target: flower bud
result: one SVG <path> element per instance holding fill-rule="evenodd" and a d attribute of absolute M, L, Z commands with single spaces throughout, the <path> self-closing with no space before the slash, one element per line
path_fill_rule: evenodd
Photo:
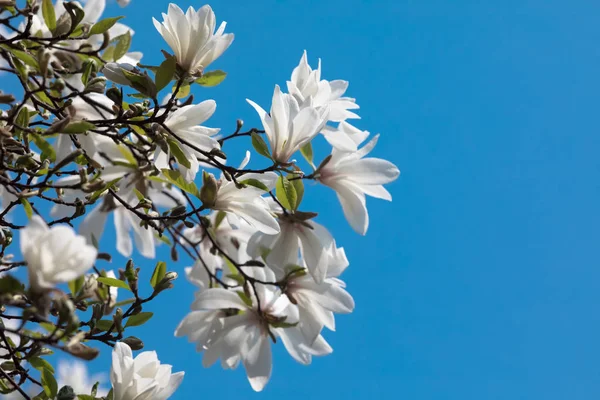
<path fill-rule="evenodd" d="M 218 183 L 213 174 L 203 171 L 203 185 L 200 191 L 200 199 L 205 207 L 210 208 L 214 207 L 217 199 Z"/>
<path fill-rule="evenodd" d="M 133 336 L 130 336 L 120 341 L 128 345 L 134 351 L 143 349 L 144 345 L 142 341 L 138 338 Z"/>

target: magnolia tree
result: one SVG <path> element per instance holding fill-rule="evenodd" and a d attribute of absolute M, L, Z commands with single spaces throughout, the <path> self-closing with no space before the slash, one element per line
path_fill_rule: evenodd
<path fill-rule="evenodd" d="M 257 126 L 247 130 L 239 119 L 234 132 L 224 134 L 209 121 L 216 109 L 215 100 L 195 101 L 190 88 L 216 86 L 227 76 L 210 65 L 231 46 L 235 35 L 225 32 L 225 21 L 218 25 L 209 5 L 184 11 L 172 3 L 154 26 L 165 42 L 161 65 L 143 65 L 141 53 L 129 51 L 133 31 L 115 18 L 101 18 L 106 0 L 89 0 L 84 4 L 59 0 L 0 0 L 0 82 L 16 89 L 0 94 L 0 394 L 27 399 L 166 399 L 174 394 L 185 375 L 160 362 L 155 351 L 142 351 L 142 339 L 131 335 L 128 328 L 142 325 L 153 316 L 147 305 L 173 286 L 178 274 L 164 259 L 148 270 L 130 258 L 135 253 L 154 260 L 156 245 L 170 246 L 172 260 L 187 256 L 186 279 L 198 288 L 190 311 L 174 330 L 174 336 L 187 338 L 201 355 L 205 368 L 219 361 L 225 370 L 244 366 L 251 388 L 261 392 L 272 375 L 271 347 L 280 341 L 292 358 L 305 365 L 314 357 L 333 352 L 321 333 L 324 327 L 334 331 L 334 313 L 351 313 L 355 305 L 340 276 L 349 264 L 343 249 L 319 221 L 317 211 L 301 206 L 310 189 L 304 182 L 312 181 L 332 189 L 351 228 L 363 236 L 369 225 L 365 196 L 392 200 L 384 185 L 398 178 L 399 170 L 389 161 L 368 157 L 378 140 L 347 122 L 358 117 L 356 100 L 344 96 L 348 82 L 322 80 L 320 64 L 313 70 L 305 52 L 284 90 L 275 85 L 269 111 L 248 99 L 257 116 Z M 47 356 L 64 352 L 84 360 L 92 360 L 102 351 L 112 351 L 109 388 L 98 387 L 79 362 L 53 367 Z M 323 160 L 314 158 L 311 142 L 321 134 L 332 150 Z M 248 147 L 244 160 L 229 160 L 227 150 L 235 139 Z M 107 221 L 113 220 L 117 243 L 99 246 Z M 131 259 L 115 271 L 108 266 L 114 252 Z M 267 167 L 251 167 L 252 152 Z"/>

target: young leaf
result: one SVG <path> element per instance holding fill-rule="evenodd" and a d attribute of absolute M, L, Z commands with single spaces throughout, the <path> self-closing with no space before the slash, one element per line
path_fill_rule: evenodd
<path fill-rule="evenodd" d="M 116 61 L 123 57 L 128 51 L 131 44 L 131 35 L 128 30 L 126 33 L 115 38 L 114 40 L 116 43 L 114 52 L 113 56 L 113 60 Z"/>
<path fill-rule="evenodd" d="M 55 398 L 58 391 L 58 386 L 53 374 L 54 373 L 47 369 L 43 369 L 41 372 L 42 378 L 42 384 L 45 394 L 51 399 Z"/>
<path fill-rule="evenodd" d="M 297 207 L 297 195 L 295 187 L 290 182 L 286 177 L 280 176 L 277 181 L 276 186 L 276 196 L 279 201 L 286 209 L 291 210 L 295 210 Z"/>
<path fill-rule="evenodd" d="M 200 193 L 196 185 L 192 182 L 188 182 L 182 177 L 180 172 L 172 170 L 166 169 L 162 169 L 161 171 L 168 182 L 174 185 L 180 189 L 199 198 Z"/>
<path fill-rule="evenodd" d="M 44 359 L 43 359 L 39 357 L 33 357 L 29 359 L 28 358 L 28 362 L 37 370 L 41 372 L 45 369 L 47 369 L 52 373 L 54 373 L 54 369 L 50 363 Z"/>
<path fill-rule="evenodd" d="M 63 133 L 73 134 L 84 133 L 91 130 L 96 129 L 95 125 L 87 121 L 83 120 L 80 121 L 72 122 L 64 128 Z"/>
<path fill-rule="evenodd" d="M 30 203 L 29 202 L 26 198 L 21 198 L 20 200 L 23 205 L 24 209 L 24 211 L 28 219 L 31 219 L 33 215 L 33 210 Z"/>
<path fill-rule="evenodd" d="M 114 324 L 113 320 L 103 319 L 96 321 L 96 323 L 95 328 L 101 331 L 106 331 L 110 329 L 113 325 Z"/>
<path fill-rule="evenodd" d="M 99 282 L 105 284 L 109 286 L 121 288 L 128 290 L 131 290 L 126 282 L 123 281 L 115 278 L 105 277 L 98 277 L 97 280 Z"/>
<path fill-rule="evenodd" d="M 120 17 L 113 17 L 104 19 L 94 24 L 90 30 L 90 35 L 101 34 L 107 31 L 119 20 L 125 17 L 121 16 L 118 16 Z M 128 45 L 127 48 L 129 47 Z"/>
<path fill-rule="evenodd" d="M 48 27 L 52 33 L 56 28 L 56 20 L 55 9 L 52 0 L 43 0 L 42 7 L 42 14 L 47 27 Z"/>
<path fill-rule="evenodd" d="M 207 87 L 212 87 L 216 86 L 222 82 L 225 78 L 227 74 L 226 72 L 219 70 L 207 72 L 195 81 L 195 82 L 202 86 Z"/>
<path fill-rule="evenodd" d="M 176 68 L 176 61 L 175 57 L 171 56 L 162 62 L 157 71 L 155 77 L 155 81 L 157 92 L 165 88 L 172 79 L 174 75 Z"/>
<path fill-rule="evenodd" d="M 38 63 L 34 57 L 27 53 L 26 52 L 14 49 L 11 48 L 10 51 L 15 57 L 24 62 L 24 63 L 37 70 L 39 67 Z"/>
<path fill-rule="evenodd" d="M 255 187 L 259 189 L 263 190 L 267 192 L 269 191 L 268 187 L 263 183 L 256 179 L 247 179 L 239 182 L 242 184 L 243 184 Z"/>
<path fill-rule="evenodd" d="M 303 157 L 312 165 L 313 165 L 313 151 L 311 142 L 308 142 L 307 144 L 302 147 L 301 147 L 300 151 Z"/>
<path fill-rule="evenodd" d="M 153 288 L 163 279 L 166 273 L 166 263 L 161 261 L 157 263 L 151 278 L 150 283 Z"/>
<path fill-rule="evenodd" d="M 190 92 L 190 84 L 186 83 L 180 86 L 176 96 L 177 100 L 188 96 Z M 174 93 L 177 88 L 177 84 L 174 84 L 172 88 L 172 93 Z"/>
<path fill-rule="evenodd" d="M 257 133 L 252 133 L 251 136 L 252 144 L 255 150 L 260 154 L 270 159 L 272 159 L 267 145 L 263 138 Z"/>
<path fill-rule="evenodd" d="M 304 185 L 302 179 L 295 179 L 291 180 L 287 180 L 291 183 L 295 190 L 297 197 L 294 209 L 295 210 L 298 208 L 303 198 L 304 192 Z M 295 177 L 298 175 L 291 175 L 291 177 Z"/>
<path fill-rule="evenodd" d="M 125 327 L 139 326 L 145 323 L 151 318 L 152 318 L 153 314 L 152 312 L 140 312 L 140 313 L 132 316 L 128 318 Z"/>
<path fill-rule="evenodd" d="M 186 168 L 191 168 L 191 164 L 189 159 L 186 157 L 177 141 L 176 141 L 172 139 L 167 139 L 167 141 L 171 154 L 174 156 L 178 163 Z"/>
<path fill-rule="evenodd" d="M 84 282 L 85 282 L 85 278 L 86 277 L 82 276 L 69 282 L 68 285 L 72 295 L 75 297 L 79 292 L 83 286 Z"/>
<path fill-rule="evenodd" d="M 30 137 L 38 148 L 41 150 L 40 158 L 43 161 L 47 159 L 53 162 L 56 160 L 56 154 L 54 149 L 52 145 L 51 145 L 44 139 L 40 136 L 36 134 L 30 133 Z"/>

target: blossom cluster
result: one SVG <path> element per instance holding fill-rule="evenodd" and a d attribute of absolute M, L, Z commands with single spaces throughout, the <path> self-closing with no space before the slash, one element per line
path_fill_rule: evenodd
<path fill-rule="evenodd" d="M 11 210 L 21 205 L 30 219 L 25 226 L 2 222 L 2 272 L 25 264 L 28 274 L 28 287 L 11 289 L 20 297 L 8 305 L 23 308 L 23 295 L 44 321 L 49 314 L 56 315 L 70 354 L 88 356 L 84 342 L 96 340 L 114 347 L 110 378 L 114 400 L 168 399 L 183 380 L 183 372 L 171 373 L 171 366 L 159 362 L 155 352 L 143 352 L 134 358 L 132 352 L 143 346 L 137 338 L 122 339 L 125 328 L 145 323 L 143 305 L 171 286 L 176 274 L 159 261 L 151 277 L 152 295 L 144 299 L 138 292 L 140 271 L 131 260 L 123 271 L 99 270 L 96 264 L 107 259 L 100 246 L 108 220 L 112 219 L 116 235 L 115 251 L 128 258 L 137 253 L 147 259 L 157 258 L 156 246 L 167 244 L 175 261 L 181 252 L 190 257 L 192 266 L 185 268 L 186 277 L 197 289 L 190 311 L 175 329 L 174 336 L 187 338 L 202 355 L 202 365 L 208 367 L 219 361 L 224 370 L 244 366 L 251 388 L 262 391 L 272 373 L 272 344 L 280 340 L 289 354 L 299 363 L 310 364 L 313 356 L 329 355 L 333 350 L 323 336 L 323 329 L 335 330 L 335 314 L 352 313 L 355 304 L 341 276 L 350 263 L 328 228 L 319 223 L 318 211 L 302 208 L 302 201 L 311 189 L 303 182 L 315 182 L 333 190 L 351 229 L 364 236 L 370 223 L 365 196 L 392 201 L 384 186 L 399 177 L 399 169 L 389 161 L 369 156 L 380 137 L 355 127 L 350 121 L 359 119 L 357 100 L 346 96 L 348 81 L 322 79 L 321 61 L 312 68 L 305 50 L 284 89 L 275 84 L 269 111 L 248 99 L 262 126 L 243 132 L 240 120 L 233 135 L 224 135 L 208 121 L 218 109 L 215 100 L 206 99 L 197 103 L 189 95 L 191 85 L 214 86 L 224 80 L 226 73 L 208 69 L 233 43 L 235 35 L 225 32 L 225 21 L 218 26 L 211 6 L 183 10 L 173 3 L 154 25 L 170 50 L 160 66 L 143 66 L 141 53 L 128 51 L 133 30 L 114 19 L 100 20 L 106 0 L 88 0 L 83 8 L 77 2 L 45 1 L 33 8 L 14 32 L 0 32 L 0 42 L 7 43 L 6 68 L 28 82 L 37 68 L 54 84 L 50 87 L 34 79 L 24 87 L 32 94 L 2 113 L 3 146 L 26 137 L 36 146 L 26 148 L 28 165 L 19 155 L 1 160 L 0 215 L 3 222 Z M 228 142 L 249 136 L 255 154 L 269 162 L 267 168 L 249 168 L 251 150 L 237 166 L 230 165 L 225 148 Z M 16 45 L 26 30 L 33 32 L 30 41 L 40 44 L 39 59 L 30 61 Z M 4 254 L 14 230 L 18 228 L 22 263 L 13 261 Z M 322 136 L 331 153 L 317 163 L 312 145 Z M 135 294 L 126 312 L 120 308 L 118 287 Z M 85 311 L 89 305 L 95 311 L 88 323 L 78 323 L 74 309 Z M 50 201 L 47 219 L 28 199 Z M 173 88 L 162 102 L 157 97 L 170 84 Z M 58 294 L 62 284 L 69 284 L 70 296 Z M 133 91 L 134 102 L 128 104 L 125 94 Z M 44 193 L 48 188 L 57 193 L 55 197 Z M 6 333 L 20 334 L 19 328 Z"/>

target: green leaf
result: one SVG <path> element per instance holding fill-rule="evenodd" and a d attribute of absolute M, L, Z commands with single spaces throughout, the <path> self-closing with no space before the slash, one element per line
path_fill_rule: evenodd
<path fill-rule="evenodd" d="M 252 306 L 252 302 L 250 298 L 243 292 L 239 292 L 238 290 L 237 294 L 247 306 L 251 308 Z"/>
<path fill-rule="evenodd" d="M 219 211 L 216 216 L 215 223 L 215 229 L 217 229 L 220 224 L 226 216 L 226 213 L 223 211 Z"/>
<path fill-rule="evenodd" d="M 128 327 L 139 326 L 145 323 L 151 318 L 152 318 L 153 314 L 152 312 L 140 312 L 140 313 L 132 316 L 128 318 L 125 327 Z"/>
<path fill-rule="evenodd" d="M 31 205 L 27 199 L 25 198 L 21 198 L 20 200 L 23 205 L 24 211 L 28 219 L 31 219 L 33 215 L 33 210 Z"/>
<path fill-rule="evenodd" d="M 12 49 L 11 47 L 10 51 L 15 57 L 22 61 L 26 64 L 35 69 L 39 69 L 39 67 L 38 63 L 35 58 L 26 52 L 20 50 Z"/>
<path fill-rule="evenodd" d="M 155 288 L 158 283 L 163 279 L 166 273 L 166 263 L 162 261 L 161 261 L 157 263 L 151 278 L 150 283 L 153 288 Z"/>
<path fill-rule="evenodd" d="M 202 86 L 207 87 L 213 87 L 219 85 L 226 77 L 227 73 L 221 70 L 216 70 L 214 71 L 206 72 L 199 78 L 195 82 Z"/>
<path fill-rule="evenodd" d="M 191 164 L 190 162 L 183 152 L 178 142 L 172 139 L 167 139 L 167 141 L 171 154 L 174 156 L 178 163 L 186 168 L 191 168 Z"/>
<path fill-rule="evenodd" d="M 294 209 L 295 210 L 298 208 L 303 198 L 304 192 L 304 187 L 303 180 L 301 179 L 295 179 L 291 180 L 287 180 L 291 183 L 295 190 L 297 197 L 297 198 Z M 291 175 L 293 177 L 298 177 L 298 175 Z M 289 178 L 291 176 L 289 175 L 288 175 Z"/>
<path fill-rule="evenodd" d="M 180 172 L 172 170 L 166 169 L 162 169 L 161 171 L 168 182 L 174 185 L 180 189 L 199 198 L 200 197 L 200 193 L 196 185 L 192 182 L 188 182 L 182 177 Z"/>
<path fill-rule="evenodd" d="M 43 0 L 42 7 L 42 12 L 44 20 L 47 26 L 52 33 L 56 28 L 56 20 L 55 9 L 52 0 Z"/>
<path fill-rule="evenodd" d="M 114 323 L 113 320 L 102 319 L 97 321 L 96 322 L 95 328 L 101 331 L 107 331 L 112 327 Z"/>
<path fill-rule="evenodd" d="M 286 177 L 280 176 L 277 181 L 276 188 L 276 196 L 279 201 L 286 209 L 291 210 L 295 210 L 297 206 L 297 195 L 295 187 L 291 183 Z"/>
<path fill-rule="evenodd" d="M 68 283 L 68 286 L 72 295 L 75 297 L 79 292 L 83 286 L 85 282 L 85 278 L 86 277 L 82 276 L 78 278 L 73 280 Z"/>
<path fill-rule="evenodd" d="M 99 282 L 105 284 L 109 286 L 121 288 L 128 290 L 131 290 L 128 284 L 125 282 L 121 280 L 115 278 L 105 277 L 98 277 L 97 280 Z"/>
<path fill-rule="evenodd" d="M 120 17 L 113 17 L 104 19 L 94 24 L 90 30 L 90 35 L 101 34 L 107 31 L 113 26 L 114 26 L 117 21 L 125 17 L 121 16 L 118 16 Z M 129 47 L 128 45 L 127 48 Z"/>
<path fill-rule="evenodd" d="M 86 85 L 87 86 L 89 79 L 94 67 L 94 63 L 90 60 L 84 64 L 81 80 L 85 88 Z"/>
<path fill-rule="evenodd" d="M 162 235 L 162 236 L 158 234 L 155 234 L 155 238 L 156 238 L 162 242 L 169 246 L 172 246 L 172 242 L 170 240 L 166 235 Z"/>
<path fill-rule="evenodd" d="M 177 100 L 188 96 L 190 92 L 190 85 L 187 83 L 185 83 L 180 86 L 176 96 Z M 177 88 L 177 83 L 173 85 L 172 89 L 172 93 L 174 93 Z"/>
<path fill-rule="evenodd" d="M 121 71 L 126 78 L 130 81 L 132 87 L 137 90 L 143 95 L 151 97 L 155 97 L 157 92 L 156 87 L 153 80 L 146 73 L 134 72 L 121 68 Z"/>
<path fill-rule="evenodd" d="M 43 359 L 39 357 L 33 357 L 28 359 L 28 362 L 37 370 L 41 372 L 45 369 L 47 369 L 51 372 L 54 373 L 54 369 L 50 363 L 44 359 Z"/>
<path fill-rule="evenodd" d="M 163 61 L 156 72 L 155 81 L 157 92 L 165 88 L 172 79 L 175 73 L 176 67 L 176 61 L 175 57 L 171 56 Z"/>
<path fill-rule="evenodd" d="M 15 293 L 22 292 L 24 288 L 23 284 L 18 280 L 10 275 L 3 275 L 0 279 L 0 293 Z"/>
<path fill-rule="evenodd" d="M 132 153 L 128 148 L 124 146 L 118 145 L 117 148 L 121 154 L 131 165 L 135 166 L 139 165 Z"/>
<path fill-rule="evenodd" d="M 54 148 L 44 139 L 39 135 L 31 133 L 29 135 L 35 144 L 41 151 L 40 157 L 42 161 L 47 159 L 53 162 L 56 160 L 56 154 Z"/>
<path fill-rule="evenodd" d="M 252 145 L 257 152 L 262 155 L 272 160 L 272 158 L 267 145 L 263 138 L 257 133 L 252 133 L 251 135 Z"/>
<path fill-rule="evenodd" d="M 251 179 L 247 179 L 239 182 L 242 184 L 252 186 L 265 191 L 268 192 L 269 190 L 267 186 L 259 180 L 253 178 Z"/>
<path fill-rule="evenodd" d="M 313 165 L 313 158 L 314 158 L 312 145 L 310 141 L 308 143 L 301 147 L 300 151 L 303 157 L 312 165 Z"/>
<path fill-rule="evenodd" d="M 78 121 L 70 123 L 64 129 L 62 133 L 72 134 L 85 133 L 88 131 L 96 129 L 95 125 L 87 121 L 83 120 L 79 121 Z"/>
<path fill-rule="evenodd" d="M 113 56 L 113 60 L 116 61 L 123 57 L 128 51 L 131 44 L 131 35 L 129 31 L 124 34 L 119 36 L 114 39 L 115 43 L 115 48 Z"/>
<path fill-rule="evenodd" d="M 129 299 L 128 299 L 121 301 L 117 302 L 115 305 L 115 307 L 120 307 L 126 305 L 131 304 L 136 300 L 133 298 Z"/>
<path fill-rule="evenodd" d="M 45 393 L 49 398 L 54 399 L 58 391 L 58 386 L 53 374 L 54 373 L 47 369 L 43 369 L 41 372 L 43 389 Z"/>

